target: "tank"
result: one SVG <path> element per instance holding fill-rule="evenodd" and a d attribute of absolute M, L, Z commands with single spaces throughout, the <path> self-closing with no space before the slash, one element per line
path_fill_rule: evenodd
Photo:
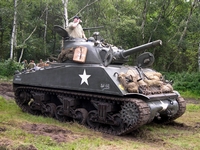
<path fill-rule="evenodd" d="M 15 95 L 16 104 L 25 112 L 35 115 L 41 115 L 54 118 L 64 122 L 69 121 L 75 121 L 82 125 L 100 132 L 116 135 L 124 135 L 132 132 L 136 129 L 151 122 L 164 123 L 168 123 L 183 115 L 186 109 L 186 104 L 184 100 L 177 91 L 174 90 L 170 82 L 166 80 L 162 74 L 151 68 L 154 61 L 154 57 L 152 53 L 142 51 L 162 45 L 162 40 L 155 41 L 126 50 L 117 47 L 98 39 L 100 33 L 96 32 L 93 37 L 87 40 L 70 37 L 65 29 L 59 26 L 54 26 L 54 30 L 62 37 L 63 43 L 63 47 L 58 57 L 57 62 L 51 62 L 48 66 L 26 70 L 16 72 L 13 79 L 13 88 Z M 130 66 L 126 64 L 130 55 L 135 55 L 139 52 L 143 52 L 135 60 L 136 65 Z"/>

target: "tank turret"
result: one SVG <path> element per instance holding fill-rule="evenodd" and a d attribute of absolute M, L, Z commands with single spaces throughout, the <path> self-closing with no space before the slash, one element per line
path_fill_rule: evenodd
<path fill-rule="evenodd" d="M 54 29 L 59 35 L 63 37 L 64 41 L 64 44 L 63 49 L 60 54 L 59 61 L 60 62 L 79 62 L 70 58 L 74 55 L 75 49 L 81 46 L 81 48 L 87 49 L 87 52 L 84 54 L 81 50 L 77 50 L 78 55 L 84 55 L 85 59 L 84 57 L 84 62 L 80 61 L 81 62 L 87 64 L 102 64 L 105 66 L 107 66 L 111 64 L 118 64 L 120 65 L 127 62 L 129 56 L 135 53 L 143 51 L 147 49 L 152 48 L 156 46 L 161 46 L 163 41 L 159 40 L 151 42 L 135 47 L 125 50 L 104 42 L 102 42 L 100 37 L 99 36 L 99 32 L 94 32 L 94 37 L 92 37 L 88 38 L 88 41 L 84 40 L 85 39 L 74 38 L 70 38 L 70 37 L 66 30 L 59 26 L 55 26 Z M 148 60 L 152 60 L 147 62 L 151 65 L 154 59 L 153 54 L 149 53 L 145 53 L 142 57 L 142 59 Z M 137 62 L 139 61 L 142 62 L 138 59 Z M 94 40 L 89 40 L 92 39 Z M 147 66 L 149 65 L 144 65 Z"/>

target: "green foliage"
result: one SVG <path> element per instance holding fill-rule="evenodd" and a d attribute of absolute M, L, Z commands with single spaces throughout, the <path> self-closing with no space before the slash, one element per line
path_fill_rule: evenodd
<path fill-rule="evenodd" d="M 23 66 L 22 68 L 22 65 L 14 61 L 14 60 L 9 59 L 1 62 L 0 63 L 0 76 L 5 76 L 10 77 L 8 76 L 13 76 L 16 70 L 22 70 Z"/>
<path fill-rule="evenodd" d="M 169 80 L 172 80 L 173 82 L 173 86 L 175 90 L 182 92 L 190 93 L 190 96 L 192 93 L 194 97 L 195 94 L 197 97 L 200 97 L 200 83 L 199 85 L 200 79 L 200 73 L 196 72 L 190 72 L 192 73 L 186 72 L 182 72 L 184 73 L 162 73 L 166 75 L 165 78 Z"/>
<path fill-rule="evenodd" d="M 91 27 L 104 26 L 104 28 L 85 32 L 89 38 L 93 32 L 98 31 L 105 41 L 112 44 L 126 49 L 159 39 L 163 40 L 163 46 L 147 50 L 154 54 L 156 60 L 153 67 L 157 70 L 173 72 L 194 72 L 198 70 L 198 53 L 200 34 L 199 26 L 200 26 L 199 14 L 200 8 L 200 3 L 195 0 L 193 4 L 191 1 L 175 0 L 168 1 L 164 0 L 159 1 L 155 0 L 148 1 L 144 0 L 139 1 L 127 0 L 80 0 L 69 0 L 67 8 L 68 14 L 68 19 L 70 19 L 77 14 L 82 17 L 82 27 Z M 58 25 L 62 26 L 64 21 L 63 12 L 64 14 L 62 1 L 44 0 L 26 0 L 19 3 L 17 7 L 17 31 L 16 46 L 14 50 L 14 54 L 17 62 L 20 57 L 22 49 L 24 48 L 24 53 L 22 59 L 33 60 L 37 61 L 41 58 L 45 60 L 51 55 L 57 55 L 56 51 L 61 50 L 61 37 L 53 31 L 53 26 Z M 10 33 L 12 32 L 14 9 L 14 1 L 0 1 L 0 54 L 0 59 L 8 59 L 10 54 Z M 35 29 L 36 29 L 29 39 L 25 41 L 33 31 Z M 131 61 L 132 63 L 135 57 L 131 57 Z M 190 18 L 187 17 L 191 14 Z"/>
<path fill-rule="evenodd" d="M 123 48 L 126 49 L 136 46 L 137 46 L 138 42 L 135 35 L 136 35 L 139 29 L 136 25 L 136 21 L 130 18 L 126 18 L 124 21 L 120 21 L 118 25 L 116 27 L 117 35 L 114 39 L 116 46 L 117 44 L 119 45 L 123 45 Z M 123 38 L 125 37 L 132 37 L 130 38 Z M 136 40 L 133 40 L 134 39 Z"/>

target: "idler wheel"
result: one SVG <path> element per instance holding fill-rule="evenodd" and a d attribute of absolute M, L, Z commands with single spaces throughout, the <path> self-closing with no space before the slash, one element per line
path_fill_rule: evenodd
<path fill-rule="evenodd" d="M 49 103 L 45 105 L 47 106 L 46 107 L 45 110 L 44 115 L 48 117 L 54 117 L 56 112 L 56 105 L 53 103 Z"/>
<path fill-rule="evenodd" d="M 31 98 L 30 94 L 27 93 L 23 91 L 21 92 L 20 92 L 19 96 L 20 102 L 23 106 L 24 103 L 24 105 L 28 105 L 29 101 L 30 103 Z"/>
<path fill-rule="evenodd" d="M 24 91 L 22 91 L 18 93 L 20 94 L 18 95 L 16 95 L 16 100 L 15 100 L 18 106 L 25 112 L 35 115 L 39 115 L 40 113 L 40 112 L 32 110 L 31 108 L 31 104 L 33 101 L 33 99 L 31 99 L 31 95 L 28 93 Z"/>
<path fill-rule="evenodd" d="M 128 102 L 126 103 L 122 106 L 122 110 L 120 111 L 121 117 L 123 121 L 127 126 L 131 126 L 132 125 L 137 124 L 138 121 L 140 116 L 138 115 L 140 114 L 138 106 L 134 103 L 132 102 Z"/>
<path fill-rule="evenodd" d="M 89 127 L 96 129 L 94 128 L 99 128 L 98 117 L 98 112 L 96 110 L 92 110 L 94 111 L 90 111 L 88 114 L 87 120 L 87 124 L 89 125 Z"/>
<path fill-rule="evenodd" d="M 85 124 L 85 123 L 87 119 L 88 114 L 87 110 L 83 108 L 80 108 L 75 110 L 75 114 L 74 121 L 79 123 L 80 124 Z"/>
<path fill-rule="evenodd" d="M 58 106 L 56 108 L 56 114 L 55 112 L 56 119 L 60 120 L 58 121 L 64 122 L 68 120 L 68 117 L 64 115 L 64 110 L 62 105 Z"/>

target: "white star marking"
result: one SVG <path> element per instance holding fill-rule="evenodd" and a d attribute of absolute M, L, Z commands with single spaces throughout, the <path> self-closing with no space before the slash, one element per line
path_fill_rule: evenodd
<path fill-rule="evenodd" d="M 87 75 L 85 69 L 84 70 L 83 74 L 79 74 L 79 76 L 80 76 L 82 80 L 81 79 L 81 84 L 80 85 L 84 84 L 82 83 L 87 83 L 85 84 L 89 85 L 88 82 L 88 78 L 92 75 Z"/>
<path fill-rule="evenodd" d="M 161 102 L 162 110 L 160 111 L 166 110 L 168 106 L 168 104 L 166 104 L 161 101 L 159 102 Z"/>

